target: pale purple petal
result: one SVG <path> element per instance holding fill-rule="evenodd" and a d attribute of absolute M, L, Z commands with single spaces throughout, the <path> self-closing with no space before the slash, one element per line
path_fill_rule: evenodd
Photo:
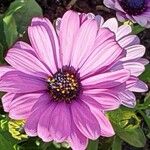
<path fill-rule="evenodd" d="M 121 92 L 120 91 L 119 96 L 122 102 L 122 104 L 130 108 L 134 108 L 136 104 L 136 97 L 135 96 L 131 91 L 127 90 L 123 92 Z"/>
<path fill-rule="evenodd" d="M 116 39 L 117 41 L 126 36 L 132 32 L 132 30 L 131 26 L 127 25 L 122 25 L 119 27 L 118 28 L 116 35 Z"/>
<path fill-rule="evenodd" d="M 137 84 L 135 84 L 129 88 L 130 91 L 137 92 L 144 92 L 148 91 L 148 86 L 142 81 L 139 80 L 135 83 Z"/>
<path fill-rule="evenodd" d="M 139 36 L 133 35 L 129 35 L 119 40 L 118 43 L 119 43 L 121 47 L 126 48 L 130 46 L 135 45 L 140 43 L 140 41 L 138 37 Z"/>
<path fill-rule="evenodd" d="M 102 25 L 102 27 L 107 28 L 109 28 L 112 32 L 117 33 L 118 27 L 118 20 L 117 22 L 116 18 L 113 18 L 109 19 L 103 23 L 105 24 Z"/>
<path fill-rule="evenodd" d="M 145 47 L 142 45 L 133 45 L 126 48 L 127 53 L 126 57 L 125 57 L 122 59 L 120 60 L 125 61 L 130 60 L 142 57 L 145 53 Z"/>

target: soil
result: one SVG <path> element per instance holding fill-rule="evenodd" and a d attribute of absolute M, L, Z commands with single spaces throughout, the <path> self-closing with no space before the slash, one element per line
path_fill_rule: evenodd
<path fill-rule="evenodd" d="M 101 15 L 106 19 L 113 17 L 115 17 L 115 11 L 111 10 L 107 8 L 103 5 L 103 0 L 36 0 L 38 3 L 42 8 L 44 16 L 48 18 L 52 21 L 59 17 L 62 17 L 65 12 L 70 9 L 81 12 L 87 13 L 91 12 L 95 14 L 96 15 Z M 145 46 L 146 46 L 146 53 L 144 57 L 150 60 L 150 29 L 145 29 L 144 31 L 138 34 L 139 38 L 141 39 L 141 43 Z M 15 1 L 13 0 L 0 0 L 0 16 L 6 11 L 12 1 Z M 135 148 L 125 143 L 123 145 L 123 149 L 121 150 L 148 150 L 150 149 L 149 144 L 150 146 L 150 143 L 147 143 L 145 148 Z"/>

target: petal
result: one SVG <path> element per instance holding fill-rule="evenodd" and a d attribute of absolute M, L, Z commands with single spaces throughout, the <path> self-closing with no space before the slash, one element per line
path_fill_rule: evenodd
<path fill-rule="evenodd" d="M 12 67 L 10 66 L 0 66 L 0 78 L 5 74 L 10 71 L 16 70 Z"/>
<path fill-rule="evenodd" d="M 129 89 L 130 91 L 137 92 L 144 92 L 148 91 L 148 86 L 142 81 L 139 80 L 135 83 L 137 84 L 135 84 L 131 87 Z"/>
<path fill-rule="evenodd" d="M 38 136 L 45 142 L 48 142 L 52 140 L 51 134 L 49 129 L 50 125 L 50 119 L 52 114 L 53 116 L 53 110 L 55 109 L 56 105 L 56 103 L 51 103 L 50 105 L 44 112 L 40 117 L 40 119 L 38 125 L 38 130 L 37 128 L 38 132 Z"/>
<path fill-rule="evenodd" d="M 40 79 L 41 78 L 39 78 L 29 75 L 23 73 L 18 71 L 9 71 L 9 72 L 2 76 L 0 82 L 0 90 L 4 92 L 19 93 L 25 93 L 29 92 L 42 91 L 47 89 L 47 86 L 45 81 Z"/>
<path fill-rule="evenodd" d="M 73 121 L 72 120 L 72 125 L 71 123 L 72 129 L 71 127 L 71 132 L 67 140 L 67 141 L 73 150 L 85 150 L 88 144 L 88 140 L 78 129 Z"/>
<path fill-rule="evenodd" d="M 49 99 L 48 94 L 43 94 L 35 104 L 32 109 L 32 113 L 31 114 L 27 120 L 24 128 L 26 133 L 30 136 L 37 136 L 37 130 L 38 124 L 40 117 L 44 112 L 50 105 L 50 97 Z"/>
<path fill-rule="evenodd" d="M 104 0 L 104 2 L 103 2 L 105 6 L 109 7 L 107 8 L 112 8 L 112 10 L 115 6 L 115 0 Z"/>
<path fill-rule="evenodd" d="M 49 127 L 49 131 L 51 134 L 53 140 L 57 142 L 61 142 L 65 140 L 68 136 L 69 134 L 70 136 L 71 128 L 71 123 L 70 108 L 69 104 L 65 103 L 61 102 L 63 103 L 58 103 L 54 110 L 53 110 L 52 114 L 49 119 L 50 119 Z"/>
<path fill-rule="evenodd" d="M 149 63 L 149 61 L 148 60 L 144 58 L 141 58 L 137 60 L 138 62 L 144 65 L 148 65 Z"/>
<path fill-rule="evenodd" d="M 118 20 L 117 22 L 116 18 L 112 18 L 110 19 L 109 19 L 105 22 L 104 23 L 102 26 L 102 27 L 109 28 L 112 32 L 117 33 L 118 27 Z"/>
<path fill-rule="evenodd" d="M 33 48 L 36 50 L 38 57 L 38 58 L 48 66 L 49 66 L 52 72 L 56 72 L 56 68 L 57 68 L 61 67 L 60 54 L 59 49 L 59 45 L 58 38 L 57 36 L 54 28 L 50 21 L 46 18 L 40 18 L 36 17 L 32 19 L 32 21 L 31 25 L 28 29 L 29 38 Z"/>
<path fill-rule="evenodd" d="M 126 62 L 122 64 L 124 66 L 122 67 L 130 71 L 131 75 L 136 76 L 138 76 L 144 72 L 145 68 L 143 64 L 136 62 Z"/>
<path fill-rule="evenodd" d="M 84 88 L 89 89 L 96 88 L 94 89 L 100 88 L 104 88 L 102 89 L 114 87 L 119 85 L 123 83 L 128 80 L 128 79 L 130 76 L 130 72 L 128 70 L 122 69 L 122 70 L 111 72 L 109 72 L 93 76 L 90 77 L 86 79 L 82 80 L 82 84 Z"/>
<path fill-rule="evenodd" d="M 89 19 L 87 20 L 81 25 L 78 35 L 76 35 L 76 38 L 75 38 L 71 60 L 71 65 L 75 67 L 75 69 L 77 69 L 83 64 L 80 62 L 86 61 L 84 60 L 88 57 L 92 50 L 93 44 L 94 44 L 98 29 L 98 26 L 96 20 L 93 20 Z"/>
<path fill-rule="evenodd" d="M 122 102 L 122 105 L 124 105 L 130 108 L 134 108 L 136 104 L 136 98 L 134 94 L 130 91 L 127 90 L 123 92 L 120 92 L 119 96 Z"/>
<path fill-rule="evenodd" d="M 18 70 L 19 70 L 25 73 L 40 77 L 48 77 L 46 76 L 50 75 L 50 73 L 46 67 L 34 56 L 30 53 L 26 51 L 22 51 L 21 49 L 13 48 L 9 50 L 5 59 L 9 64 Z"/>
<path fill-rule="evenodd" d="M 59 36 L 60 40 L 60 48 L 63 55 L 63 65 L 69 65 L 71 58 L 72 51 L 73 47 L 73 45 L 75 38 L 77 35 L 79 28 L 80 24 L 79 15 L 75 12 L 71 11 L 67 11 L 63 16 L 62 20 L 61 21 Z"/>
<path fill-rule="evenodd" d="M 80 131 L 83 135 L 90 139 L 97 139 L 100 135 L 101 130 L 100 129 L 99 123 L 92 113 L 87 105 L 81 101 L 77 102 L 76 101 L 72 104 L 71 109 L 72 113 L 74 122 L 75 122 L 75 124 Z"/>
<path fill-rule="evenodd" d="M 13 46 L 13 48 L 15 48 L 20 49 L 26 51 L 30 53 L 36 57 L 37 57 L 36 51 L 28 44 L 22 41 L 20 41 L 16 42 Z"/>
<path fill-rule="evenodd" d="M 6 94 L 1 98 L 2 100 L 2 104 L 5 112 L 9 112 L 10 110 L 10 105 L 12 101 L 17 94 L 12 93 L 8 93 Z"/>
<path fill-rule="evenodd" d="M 138 37 L 139 36 L 133 35 L 129 35 L 119 40 L 118 42 L 122 48 L 126 48 L 130 46 L 135 45 L 140 43 L 140 41 Z"/>
<path fill-rule="evenodd" d="M 133 45 L 126 48 L 127 53 L 125 58 L 124 56 L 123 60 L 122 58 L 121 60 L 124 61 L 130 60 L 142 57 L 145 53 L 145 47 L 142 45 Z"/>
<path fill-rule="evenodd" d="M 91 107 L 96 108 L 102 110 L 108 111 L 113 110 L 119 108 L 119 107 L 121 103 L 121 102 L 118 97 L 112 94 L 106 92 L 102 92 L 96 95 L 86 95 L 84 94 L 81 99 L 84 103 L 86 103 L 91 109 Z"/>
<path fill-rule="evenodd" d="M 33 93 L 29 94 L 26 94 L 19 96 L 16 98 L 14 98 L 10 105 L 9 117 L 13 119 L 18 120 L 27 119 L 31 112 L 31 110 L 33 106 L 38 100 L 39 98 L 43 93 Z"/>
<path fill-rule="evenodd" d="M 101 136 L 108 137 L 110 137 L 114 135 L 115 133 L 111 124 L 109 120 L 102 111 L 101 111 L 97 109 L 93 109 L 92 111 L 95 116 L 97 119 L 100 125 L 101 131 Z"/>
<path fill-rule="evenodd" d="M 120 46 L 116 43 L 114 34 L 109 30 L 107 29 L 100 29 L 94 45 L 94 47 L 92 52 L 86 61 L 83 65 L 81 69 L 80 67 L 80 72 L 81 76 L 83 76 L 88 73 L 94 72 L 100 69 L 102 69 L 110 65 L 117 60 L 120 56 L 122 52 L 122 50 Z"/>
<path fill-rule="evenodd" d="M 116 39 L 117 41 L 126 36 L 132 32 L 132 30 L 131 26 L 127 25 L 121 25 L 118 29 L 117 33 L 116 34 Z"/>

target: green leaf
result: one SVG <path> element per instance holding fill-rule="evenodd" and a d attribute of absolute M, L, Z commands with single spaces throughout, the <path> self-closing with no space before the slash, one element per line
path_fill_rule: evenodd
<path fill-rule="evenodd" d="M 94 141 L 91 140 L 88 145 L 87 150 L 98 150 L 99 139 L 98 141 L 98 139 Z"/>
<path fill-rule="evenodd" d="M 148 64 L 147 66 L 146 64 L 145 70 L 141 76 L 140 75 L 140 79 L 146 82 L 150 82 L 150 64 Z"/>
<path fill-rule="evenodd" d="M 5 36 L 8 47 L 10 47 L 16 40 L 18 36 L 17 28 L 14 17 L 11 15 L 7 15 L 3 18 L 4 32 Z"/>
<path fill-rule="evenodd" d="M 126 107 L 121 107 L 118 109 L 107 113 L 110 120 L 113 126 L 115 131 L 117 132 L 120 131 L 129 131 L 139 127 L 140 121 L 139 119 L 136 115 L 133 109 L 125 108 Z"/>
<path fill-rule="evenodd" d="M 132 32 L 135 34 L 137 34 L 143 31 L 145 28 L 140 26 L 141 25 L 134 25 L 133 23 L 132 28 Z"/>
<path fill-rule="evenodd" d="M 30 23 L 31 19 L 36 16 L 42 16 L 42 10 L 38 4 L 37 4 L 35 0 L 14 0 L 16 1 L 12 2 L 9 8 L 6 12 L 3 17 L 3 23 L 5 36 L 8 47 L 11 47 L 14 42 L 27 30 L 27 28 Z"/>
<path fill-rule="evenodd" d="M 0 149 L 3 150 L 13 150 L 13 147 L 8 139 L 4 137 L 2 133 L 0 133 Z"/>
<path fill-rule="evenodd" d="M 112 150 L 122 150 L 122 140 L 117 136 L 115 136 L 112 146 Z"/>
<path fill-rule="evenodd" d="M 142 130 L 143 129 L 138 128 L 131 131 L 119 132 L 115 133 L 123 140 L 129 144 L 135 147 L 144 147 L 146 143 L 146 138 Z"/>
<path fill-rule="evenodd" d="M 23 6 L 21 7 L 13 14 L 17 25 L 17 32 L 18 30 L 19 34 L 23 34 L 27 29 L 27 28 L 30 23 L 32 18 L 36 16 L 42 16 L 42 10 L 40 6 L 39 6 L 35 0 L 23 0 L 25 1 L 20 0 L 16 0 L 12 5 L 16 5 Z"/>
<path fill-rule="evenodd" d="M 0 44 L 0 63 L 1 65 L 4 61 L 3 54 L 4 49 L 1 43 Z"/>

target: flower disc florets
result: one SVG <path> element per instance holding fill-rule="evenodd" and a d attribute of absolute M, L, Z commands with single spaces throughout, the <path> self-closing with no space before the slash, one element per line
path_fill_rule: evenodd
<path fill-rule="evenodd" d="M 54 100 L 58 101 L 62 101 L 69 102 L 69 103 L 78 96 L 79 92 L 79 90 L 81 87 L 80 81 L 79 80 L 79 76 L 78 76 L 73 68 L 66 67 L 62 67 L 64 68 L 58 70 L 54 75 L 49 77 L 47 81 L 48 81 L 48 87 L 49 91 L 54 99 Z"/>
<path fill-rule="evenodd" d="M 121 7 L 130 15 L 139 15 L 144 12 L 146 8 L 146 4 L 145 0 L 121 0 L 120 3 Z"/>

